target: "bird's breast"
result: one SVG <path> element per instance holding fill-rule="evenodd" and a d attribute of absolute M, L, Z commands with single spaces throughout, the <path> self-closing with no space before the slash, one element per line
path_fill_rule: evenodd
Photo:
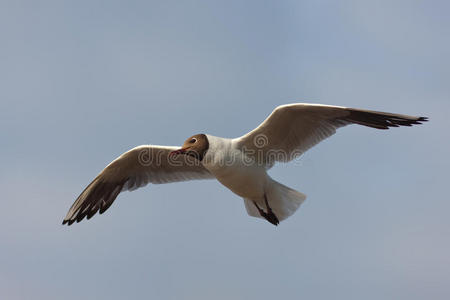
<path fill-rule="evenodd" d="M 259 198 L 264 196 L 264 187 L 268 177 L 264 166 L 259 166 L 252 160 L 244 156 L 237 150 L 232 151 L 222 152 L 218 151 L 214 156 L 206 157 L 207 159 L 203 163 L 204 165 L 217 179 L 221 183 L 239 196 L 247 198 Z"/>

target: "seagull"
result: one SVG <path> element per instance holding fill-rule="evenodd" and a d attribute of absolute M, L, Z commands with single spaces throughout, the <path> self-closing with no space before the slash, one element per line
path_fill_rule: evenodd
<path fill-rule="evenodd" d="M 275 225 L 292 215 L 306 199 L 306 195 L 288 187 L 272 179 L 267 172 L 276 162 L 288 162 L 298 157 L 315 145 L 334 134 L 338 128 L 352 124 L 356 124 L 378 129 L 388 129 L 392 127 L 410 126 L 427 121 L 428 117 L 420 117 L 375 111 L 319 104 L 296 103 L 278 106 L 258 127 L 241 137 L 232 139 L 219 137 L 207 134 L 196 134 L 188 138 L 181 147 L 149 145 L 138 146 L 124 153 L 103 169 L 78 197 L 69 210 L 62 223 L 69 225 L 94 216 L 97 212 L 101 214 L 107 210 L 122 191 L 132 191 L 150 183 L 159 184 L 199 179 L 216 179 L 235 194 L 243 198 L 246 211 L 250 216 L 264 219 Z"/>

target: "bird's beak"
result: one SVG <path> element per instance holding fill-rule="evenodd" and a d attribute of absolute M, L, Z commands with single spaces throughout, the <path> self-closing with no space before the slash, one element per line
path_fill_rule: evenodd
<path fill-rule="evenodd" d="M 180 148 L 180 149 L 170 152 L 169 155 L 170 157 L 175 156 L 177 155 L 186 153 L 186 150 L 189 148 Z"/>

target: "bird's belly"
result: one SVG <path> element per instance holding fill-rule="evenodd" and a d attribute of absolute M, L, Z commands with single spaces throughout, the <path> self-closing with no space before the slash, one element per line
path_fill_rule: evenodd
<path fill-rule="evenodd" d="M 245 198 L 259 198 L 263 197 L 264 193 L 264 188 L 267 177 L 266 171 L 262 168 L 242 167 L 238 168 L 232 167 L 224 168 L 217 172 L 213 172 L 217 179 L 225 186 L 238 195 Z"/>

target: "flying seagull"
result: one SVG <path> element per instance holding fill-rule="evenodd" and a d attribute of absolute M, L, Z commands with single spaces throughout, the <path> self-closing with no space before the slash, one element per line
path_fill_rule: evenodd
<path fill-rule="evenodd" d="M 110 163 L 84 190 L 72 205 L 62 223 L 70 225 L 85 218 L 89 219 L 98 212 L 101 214 L 107 210 L 121 192 L 127 190 L 131 191 L 151 183 L 158 184 L 198 179 L 216 179 L 244 200 L 245 208 L 250 216 L 262 218 L 275 225 L 292 215 L 306 198 L 304 194 L 290 188 L 272 179 L 266 172 L 277 162 L 287 162 L 297 157 L 321 141 L 335 133 L 338 128 L 351 124 L 357 124 L 378 129 L 387 129 L 391 127 L 410 126 L 426 121 L 427 117 L 421 117 L 319 104 L 296 103 L 278 106 L 257 128 L 242 136 L 234 139 L 217 137 L 207 134 L 197 134 L 188 138 L 181 147 L 146 145 L 136 147 L 126 152 Z"/>

